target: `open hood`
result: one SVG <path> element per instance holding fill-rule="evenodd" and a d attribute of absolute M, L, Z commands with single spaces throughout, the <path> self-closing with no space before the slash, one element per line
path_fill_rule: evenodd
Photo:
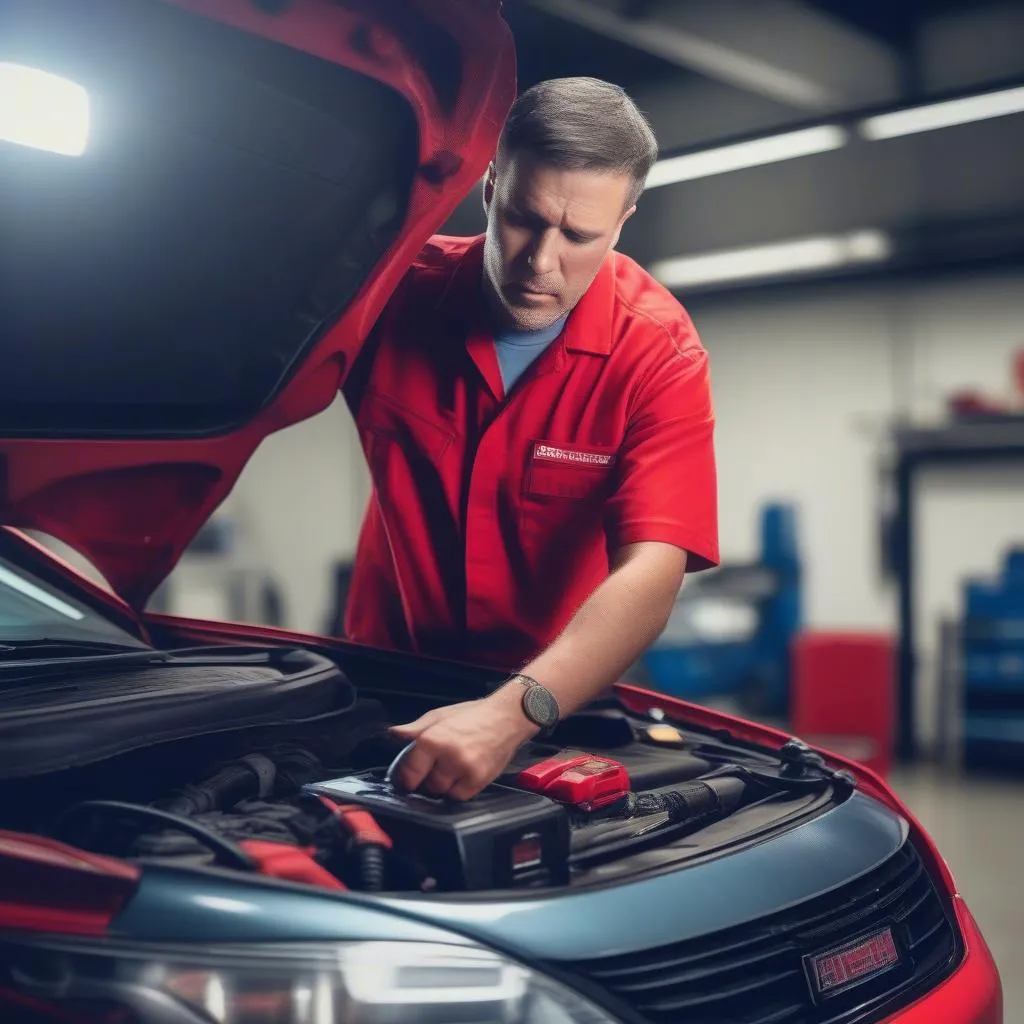
<path fill-rule="evenodd" d="M 50 533 L 88 557 L 122 598 L 140 610 L 229 490 L 256 447 L 270 433 L 315 414 L 330 404 L 375 319 L 420 247 L 482 176 L 515 93 L 514 50 L 495 0 L 5 0 L 0 0 L 0 92 L 8 112 L 0 122 L 0 522 Z"/>

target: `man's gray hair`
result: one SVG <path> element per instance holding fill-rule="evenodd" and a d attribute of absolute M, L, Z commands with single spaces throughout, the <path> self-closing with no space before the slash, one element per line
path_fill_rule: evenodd
<path fill-rule="evenodd" d="M 646 119 L 626 92 L 615 84 L 589 77 L 572 77 L 543 81 L 525 91 L 514 103 L 504 126 L 498 146 L 498 162 L 513 153 L 524 152 L 542 164 L 566 170 L 596 170 L 628 174 L 633 182 L 626 206 L 632 206 L 640 196 L 648 174 L 658 155 L 657 141 Z"/>

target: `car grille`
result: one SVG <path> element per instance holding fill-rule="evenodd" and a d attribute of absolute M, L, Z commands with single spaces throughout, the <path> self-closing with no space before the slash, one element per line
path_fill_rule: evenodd
<path fill-rule="evenodd" d="M 652 1024 L 818 1024 L 849 1019 L 862 1020 L 864 1012 L 883 1007 L 891 1013 L 901 993 L 907 1001 L 925 978 L 950 970 L 957 950 L 955 934 L 939 896 L 915 849 L 908 843 L 880 867 L 849 884 L 773 916 L 704 937 L 633 954 L 558 965 L 610 993 Z M 802 961 L 805 955 L 823 952 L 890 924 L 903 951 L 904 966 L 815 1005 Z"/>

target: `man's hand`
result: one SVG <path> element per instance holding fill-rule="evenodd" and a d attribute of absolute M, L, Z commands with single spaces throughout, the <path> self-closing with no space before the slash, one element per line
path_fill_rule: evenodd
<path fill-rule="evenodd" d="M 460 800 L 470 799 L 495 780 L 508 765 L 518 748 L 538 731 L 521 710 L 522 687 L 514 683 L 505 686 L 486 698 L 435 709 L 411 723 L 392 727 L 391 733 L 399 738 L 417 741 L 397 770 L 397 781 L 406 791 L 415 791 L 422 786 L 429 794 Z"/>

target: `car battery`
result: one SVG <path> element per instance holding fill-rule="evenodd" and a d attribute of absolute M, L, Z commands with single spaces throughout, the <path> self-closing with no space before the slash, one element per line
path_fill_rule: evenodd
<path fill-rule="evenodd" d="M 569 874 L 569 821 L 564 807 L 544 796 L 499 785 L 489 785 L 470 801 L 460 802 L 417 793 L 407 793 L 395 787 L 382 771 L 374 770 L 306 786 L 305 792 L 324 795 L 336 802 L 364 806 L 392 840 L 394 853 L 417 864 L 423 873 L 435 881 L 437 889 L 447 891 L 471 891 L 567 884 Z"/>

